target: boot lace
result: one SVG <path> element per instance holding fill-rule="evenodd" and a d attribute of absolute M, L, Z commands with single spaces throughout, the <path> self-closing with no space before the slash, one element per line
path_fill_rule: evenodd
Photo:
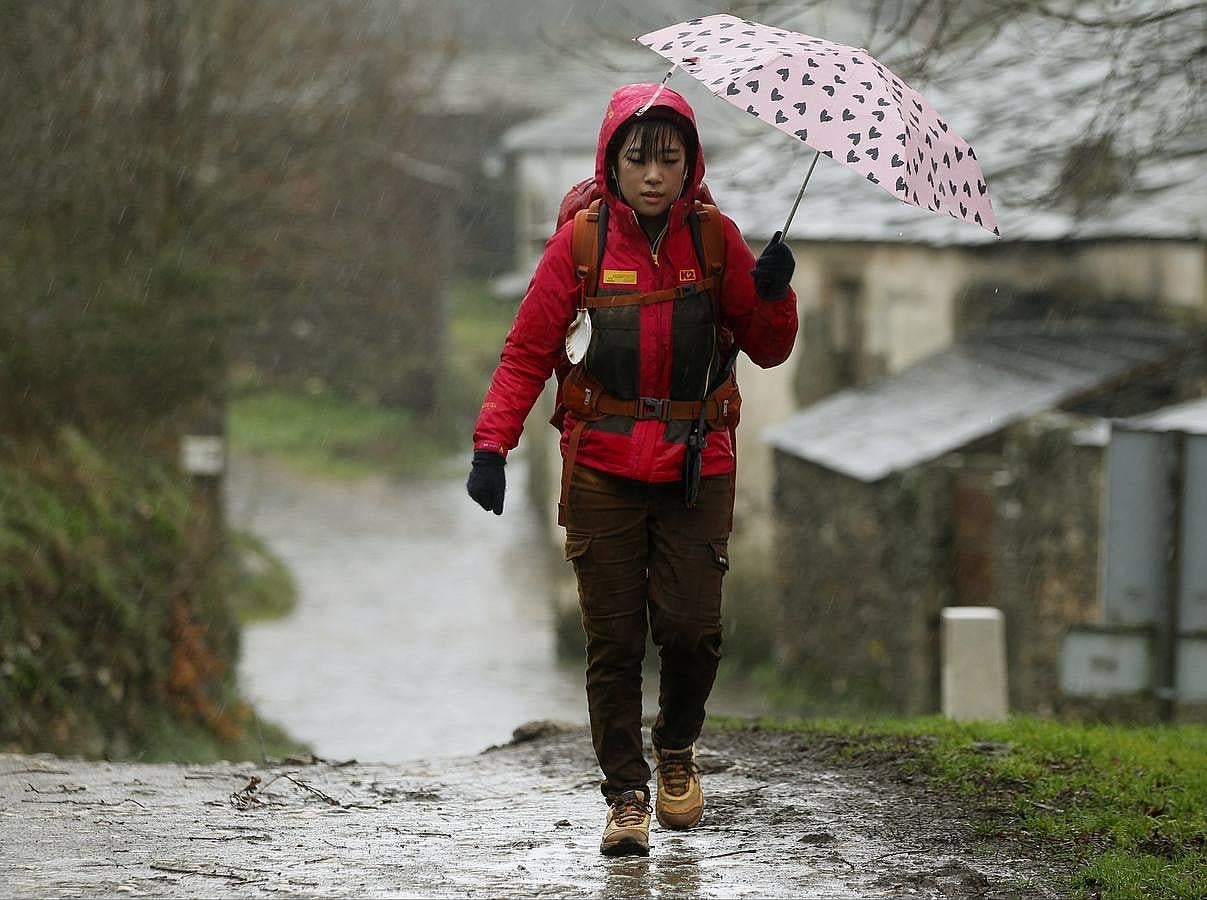
<path fill-rule="evenodd" d="M 613 815 L 613 822 L 620 827 L 627 827 L 640 825 L 646 817 L 650 815 L 652 811 L 651 806 L 637 792 L 629 792 L 620 796 L 612 803 Z"/>
<path fill-rule="evenodd" d="M 660 773 L 663 783 L 671 794 L 678 795 L 684 794 L 688 789 L 692 777 L 699 773 L 699 768 L 689 753 L 664 755 L 660 754 L 660 760 L 655 770 Z"/>

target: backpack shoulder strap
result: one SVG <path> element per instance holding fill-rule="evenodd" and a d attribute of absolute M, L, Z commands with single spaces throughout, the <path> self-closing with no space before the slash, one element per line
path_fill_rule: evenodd
<path fill-rule="evenodd" d="M 700 246 L 698 252 L 702 251 L 702 263 L 710 276 L 720 276 L 724 269 L 725 253 L 725 241 L 723 221 L 719 209 L 714 205 L 696 201 L 694 213 L 699 225 Z"/>
<path fill-rule="evenodd" d="M 572 253 L 577 277 L 582 285 L 584 296 L 594 296 L 597 291 L 599 267 L 602 261 L 607 230 L 608 206 L 596 198 L 587 208 L 580 210 L 575 214 L 572 237 Z"/>

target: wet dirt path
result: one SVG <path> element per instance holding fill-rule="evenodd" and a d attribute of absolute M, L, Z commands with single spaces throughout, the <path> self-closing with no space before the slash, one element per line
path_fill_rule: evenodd
<path fill-rule="evenodd" d="M 263 716 L 280 723 L 322 757 L 382 761 L 472 753 L 509 739 L 515 724 L 539 718 L 586 724 L 583 662 L 556 658 L 548 554 L 538 520 L 526 504 L 526 468 L 522 457 L 509 461 L 507 507 L 502 518 L 484 512 L 466 497 L 460 460 L 448 477 L 403 482 L 377 481 L 326 483 L 304 479 L 250 459 L 235 459 L 227 489 L 228 516 L 235 525 L 255 532 L 285 561 L 297 581 L 300 603 L 289 618 L 245 628 L 240 671 L 242 689 Z M 721 678 L 709 709 L 722 714 L 753 715 L 766 711 L 762 697 L 730 687 Z M 656 705 L 656 672 L 646 678 L 647 710 Z"/>
<path fill-rule="evenodd" d="M 202 766 L 85 763 L 41 757 L 0 755 L 0 897 L 196 896 L 253 897 L 274 895 L 472 897 L 673 897 L 954 898 L 1062 896 L 1057 875 L 998 846 L 978 843 L 961 817 L 938 798 L 855 771 L 836 771 L 810 760 L 798 737 L 763 731 L 706 731 L 700 746 L 708 803 L 703 825 L 690 832 L 653 831 L 651 856 L 605 859 L 596 852 L 604 814 L 588 737 L 583 728 L 544 735 L 481 754 L 396 765 L 365 764 L 268 767 L 245 764 Z"/>
<path fill-rule="evenodd" d="M 546 569 L 537 521 L 526 508 L 524 464 L 509 463 L 507 508 L 503 519 L 483 512 L 464 495 L 464 476 L 402 482 L 381 479 L 332 483 L 304 479 L 254 460 L 237 459 L 227 489 L 228 516 L 234 524 L 258 534 L 288 564 L 299 589 L 298 607 L 290 617 L 245 628 L 240 667 L 242 689 L 261 713 L 313 747 L 318 756 L 383 761 L 472 753 L 508 739 L 516 723 L 541 718 L 586 722 L 581 673 L 556 659 L 548 590 L 540 581 Z"/>

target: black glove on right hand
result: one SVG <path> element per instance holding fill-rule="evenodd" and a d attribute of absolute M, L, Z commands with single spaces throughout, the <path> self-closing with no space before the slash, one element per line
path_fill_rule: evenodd
<path fill-rule="evenodd" d="M 486 510 L 492 511 L 497 515 L 502 515 L 505 491 L 505 459 L 500 453 L 487 450 L 475 450 L 473 457 L 472 467 L 466 485 L 469 496 Z"/>
<path fill-rule="evenodd" d="M 778 300 L 783 298 L 787 293 L 795 265 L 794 257 L 789 246 L 781 240 L 782 233 L 777 231 L 758 259 L 752 273 L 757 294 L 764 300 Z"/>

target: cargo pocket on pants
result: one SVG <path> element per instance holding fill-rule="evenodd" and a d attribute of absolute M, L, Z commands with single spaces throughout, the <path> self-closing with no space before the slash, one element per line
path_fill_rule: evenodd
<path fill-rule="evenodd" d="M 591 535 L 572 533 L 567 532 L 565 544 L 565 560 L 574 563 L 577 568 L 578 563 L 586 553 L 591 543 Z"/>
<path fill-rule="evenodd" d="M 730 567 L 730 563 L 728 554 L 727 543 L 723 542 L 710 542 L 709 546 L 714 563 L 720 568 L 723 574 L 728 572 Z"/>

